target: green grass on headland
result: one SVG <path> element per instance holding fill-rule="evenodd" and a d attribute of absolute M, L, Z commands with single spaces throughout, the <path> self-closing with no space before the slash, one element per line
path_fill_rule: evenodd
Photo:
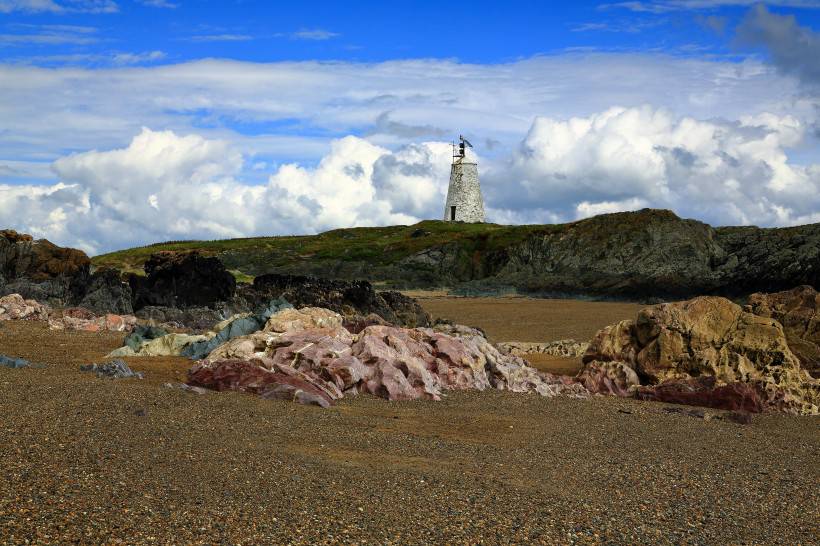
<path fill-rule="evenodd" d="M 477 224 L 436 221 L 424 221 L 410 226 L 368 227 L 338 229 L 315 235 L 301 236 L 260 237 L 206 241 L 174 241 L 117 251 L 92 258 L 94 266 L 114 267 L 126 272 L 142 272 L 142 266 L 152 253 L 160 251 L 199 251 L 206 255 L 233 256 L 232 262 L 238 262 L 236 254 L 243 255 L 250 265 L 258 259 L 266 260 L 264 264 L 272 268 L 300 261 L 355 261 L 371 263 L 375 265 L 388 265 L 425 249 L 451 243 L 457 243 L 480 250 L 500 249 L 524 239 L 531 234 L 539 232 L 546 233 L 561 229 L 561 225 L 532 225 L 506 226 L 494 224 Z M 232 272 L 239 277 L 247 276 L 241 267 Z"/>

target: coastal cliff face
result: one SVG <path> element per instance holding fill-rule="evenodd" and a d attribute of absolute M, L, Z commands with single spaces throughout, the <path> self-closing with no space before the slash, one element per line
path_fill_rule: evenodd
<path fill-rule="evenodd" d="M 507 226 L 428 221 L 416 225 L 336 230 L 314 236 L 261 238 L 226 241 L 168 243 L 96 257 L 93 263 L 134 270 L 153 252 L 160 250 L 195 250 L 219 257 L 229 270 L 249 276 L 271 273 L 309 275 L 347 280 L 364 279 L 402 288 L 447 287 L 465 291 L 488 291 L 513 288 L 526 293 L 639 299 L 687 297 L 706 294 L 735 296 L 788 289 L 798 285 L 820 286 L 820 223 L 790 228 L 724 227 L 714 228 L 701 222 L 679 218 L 669 210 L 647 210 L 603 215 L 563 225 Z"/>

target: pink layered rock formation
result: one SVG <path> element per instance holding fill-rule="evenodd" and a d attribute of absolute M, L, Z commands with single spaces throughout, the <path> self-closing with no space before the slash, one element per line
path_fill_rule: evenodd
<path fill-rule="evenodd" d="M 783 327 L 790 348 L 800 361 L 802 368 L 809 372 L 815 378 L 820 377 L 820 293 L 810 286 L 800 286 L 791 290 L 768 294 L 762 293 L 756 293 L 750 296 L 747 310 L 759 316 L 777 320 Z"/>
<path fill-rule="evenodd" d="M 800 361 L 790 349 L 782 327 L 776 320 L 747 312 L 729 300 L 717 297 L 699 297 L 691 300 L 648 307 L 640 311 L 635 321 L 624 321 L 606 328 L 597 334 L 583 358 L 584 363 L 592 369 L 595 362 L 616 362 L 633 369 L 644 384 L 654 385 L 654 394 L 643 388 L 641 396 L 671 402 L 684 399 L 717 407 L 729 407 L 735 404 L 732 397 L 739 396 L 737 384 L 748 386 L 757 392 L 762 408 L 799 414 L 817 414 L 820 401 L 820 382 L 814 380 L 801 368 Z M 588 388 L 596 392 L 595 382 L 585 382 Z M 588 376 L 598 373 L 590 369 Z M 612 390 L 604 384 L 603 391 Z"/>
<path fill-rule="evenodd" d="M 331 405 L 333 398 L 307 378 L 302 376 L 291 368 L 279 366 L 265 359 L 254 359 L 250 360 L 221 360 L 215 366 L 203 363 L 195 364 L 188 374 L 190 384 L 220 391 L 231 390 L 260 395 L 265 398 L 290 400 L 304 404 L 310 404 L 326 407 Z"/>
<path fill-rule="evenodd" d="M 34 320 L 43 321 L 48 320 L 51 310 L 49 306 L 41 304 L 34 300 L 26 300 L 18 294 L 11 294 L 6 296 L 0 297 L 0 321 L 7 320 Z"/>
<path fill-rule="evenodd" d="M 368 326 L 357 335 L 352 334 L 328 315 L 316 312 L 315 308 L 306 313 L 322 318 L 324 327 L 300 328 L 280 332 L 267 330 L 271 324 L 283 324 L 283 319 L 271 317 L 266 330 L 231 340 L 213 351 L 207 360 L 195 364 L 189 373 L 189 384 L 220 390 L 240 390 L 257 394 L 285 392 L 296 400 L 321 405 L 316 397 L 318 391 L 328 404 L 346 394 L 368 393 L 391 400 L 431 399 L 439 400 L 445 390 L 497 388 L 520 392 L 536 392 L 544 396 L 565 395 L 584 398 L 589 393 L 570 378 L 558 378 L 531 368 L 519 357 L 501 353 L 476 330 L 451 326 L 447 332 L 424 328 L 409 329 L 383 325 Z M 279 390 L 272 390 L 283 375 L 311 384 L 315 391 L 294 387 L 291 380 Z M 292 312 L 284 320 L 293 325 Z"/>

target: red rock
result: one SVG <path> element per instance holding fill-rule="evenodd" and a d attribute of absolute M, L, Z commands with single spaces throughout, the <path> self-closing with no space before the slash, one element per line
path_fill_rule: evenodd
<path fill-rule="evenodd" d="M 724 385 L 718 385 L 714 377 L 703 376 L 686 380 L 670 380 L 655 386 L 638 388 L 635 395 L 638 399 L 697 406 L 736 411 L 744 411 L 754 413 L 761 413 L 765 407 L 758 391 L 752 384 L 737 382 Z"/>
<path fill-rule="evenodd" d="M 329 408 L 334 400 L 324 391 L 296 373 L 287 373 L 272 363 L 259 359 L 252 360 L 226 360 L 209 363 L 199 363 L 194 365 L 188 373 L 188 383 L 193 386 L 198 386 L 220 391 L 233 390 L 259 395 L 265 398 L 290 400 L 303 404 L 311 404 Z"/>

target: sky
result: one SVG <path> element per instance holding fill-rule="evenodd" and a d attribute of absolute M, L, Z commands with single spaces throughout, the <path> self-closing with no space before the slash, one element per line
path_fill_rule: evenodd
<path fill-rule="evenodd" d="M 613 2 L 277 2 L 246 0 L 0 0 L 0 225 L 95 254 L 156 241 L 313 233 L 340 227 L 403 224 L 442 217 L 451 160 L 450 142 L 462 133 L 474 143 L 489 221 L 501 223 L 565 223 L 601 213 L 656 207 L 716 225 L 784 226 L 820 222 L 820 0 L 783 0 L 763 4 L 738 0 L 673 0 Z"/>

